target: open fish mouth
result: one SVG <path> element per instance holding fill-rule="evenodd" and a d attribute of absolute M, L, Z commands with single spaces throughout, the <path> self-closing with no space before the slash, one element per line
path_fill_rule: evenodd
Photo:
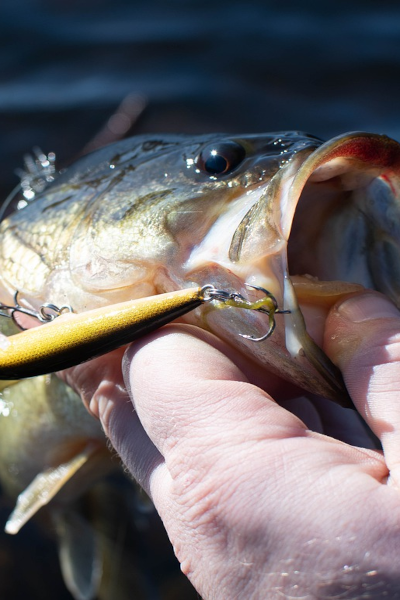
<path fill-rule="evenodd" d="M 280 224 L 283 235 L 288 241 L 288 270 L 292 276 L 311 275 L 311 280 L 292 277 L 298 300 L 303 303 L 330 304 L 336 295 L 353 292 L 353 284 L 377 290 L 389 296 L 395 304 L 399 306 L 400 296 L 399 264 L 400 252 L 399 187 L 400 147 L 398 143 L 385 136 L 362 133 L 351 133 L 336 138 L 322 145 L 304 161 L 292 181 L 281 214 Z"/>
<path fill-rule="evenodd" d="M 230 268 L 240 279 L 261 285 L 273 293 L 281 307 L 289 311 L 282 319 L 284 326 L 278 327 L 273 339 L 268 340 L 269 356 L 267 360 L 263 349 L 253 349 L 249 343 L 244 351 L 265 362 L 275 371 L 309 390 L 331 398 L 347 407 L 349 400 L 340 374 L 307 332 L 303 314 L 314 308 L 326 313 L 333 304 L 343 296 L 360 291 L 363 287 L 379 290 L 400 306 L 400 242 L 399 185 L 400 145 L 386 136 L 356 132 L 340 136 L 315 148 L 308 147 L 292 155 L 287 166 L 276 173 L 265 187 L 259 190 L 257 199 L 233 231 L 229 251 Z M 214 314 L 208 316 L 212 328 L 224 336 Z M 259 330 L 258 322 L 253 332 L 256 337 Z"/>
<path fill-rule="evenodd" d="M 302 165 L 293 180 L 281 218 L 282 231 L 287 240 L 290 233 L 289 262 L 293 274 L 310 273 L 322 280 L 339 280 L 360 284 L 366 287 L 377 289 L 388 295 L 398 305 L 400 286 L 398 274 L 399 247 L 400 243 L 399 194 L 400 145 L 386 136 L 361 133 L 351 133 L 334 139 L 318 148 Z"/>
<path fill-rule="evenodd" d="M 305 310 L 311 305 L 328 308 L 343 295 L 358 291 L 357 284 L 367 288 L 375 289 L 387 295 L 398 306 L 400 299 L 399 261 L 400 257 L 399 171 L 400 165 L 400 147 L 398 143 L 385 136 L 362 133 L 350 133 L 336 138 L 324 144 L 313 152 L 303 163 L 291 183 L 281 215 L 281 230 L 288 243 L 288 272 L 296 277 L 291 278 L 298 302 Z M 293 329 L 287 316 L 286 346 L 293 355 L 301 349 L 301 341 Z M 290 304 L 292 296 L 291 285 L 286 285 L 284 292 L 284 304 Z M 312 278 L 299 277 L 306 274 Z"/>

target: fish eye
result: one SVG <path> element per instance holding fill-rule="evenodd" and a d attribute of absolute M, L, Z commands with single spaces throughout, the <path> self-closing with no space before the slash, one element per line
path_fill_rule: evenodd
<path fill-rule="evenodd" d="M 211 175 L 222 175 L 230 172 L 236 168 L 243 160 L 246 154 L 245 149 L 239 143 L 232 141 L 228 141 L 206 146 L 200 153 L 196 160 L 196 167 L 200 170 Z"/>

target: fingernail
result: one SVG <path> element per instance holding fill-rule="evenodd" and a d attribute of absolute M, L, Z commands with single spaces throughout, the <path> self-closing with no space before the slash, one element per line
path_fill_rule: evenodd
<path fill-rule="evenodd" d="M 385 297 L 370 293 L 360 295 L 351 297 L 338 306 L 338 311 L 341 316 L 355 323 L 359 323 L 374 319 L 400 317 L 400 312 L 392 302 Z"/>

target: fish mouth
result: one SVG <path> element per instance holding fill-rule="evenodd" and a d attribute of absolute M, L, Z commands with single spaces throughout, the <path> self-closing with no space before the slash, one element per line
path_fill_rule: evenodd
<path fill-rule="evenodd" d="M 384 292 L 399 306 L 400 290 L 400 280 L 396 275 L 396 264 L 400 256 L 399 188 L 400 146 L 396 141 L 381 135 L 355 132 L 340 136 L 320 146 L 301 165 L 293 179 L 282 206 L 278 226 L 287 244 L 288 272 L 297 291 L 296 296 L 302 302 L 331 305 L 337 296 L 356 291 L 354 284 Z M 301 280 L 295 276 L 309 276 Z"/>
<path fill-rule="evenodd" d="M 281 210 L 279 225 L 282 235 L 287 242 L 287 264 L 284 276 L 284 305 L 293 312 L 286 317 L 286 347 L 293 357 L 304 351 L 307 358 L 329 384 L 343 397 L 343 381 L 316 344 L 310 344 L 308 331 L 301 331 L 301 319 L 296 316 L 299 311 L 305 312 L 311 305 L 327 310 L 340 298 L 365 288 L 376 289 L 390 296 L 399 305 L 400 282 L 385 261 L 389 255 L 385 248 L 390 248 L 392 258 L 396 256 L 393 267 L 400 258 L 398 201 L 400 157 L 400 144 L 385 136 L 354 132 L 337 137 L 319 147 L 301 165 L 292 181 Z"/>
<path fill-rule="evenodd" d="M 299 383 L 307 389 L 330 398 L 344 406 L 351 405 L 341 374 L 320 348 L 321 339 L 313 339 L 312 323 L 305 323 L 304 317 L 312 306 L 326 312 L 334 303 L 346 295 L 369 288 L 386 293 L 399 307 L 400 303 L 400 225 L 399 195 L 400 144 L 383 135 L 354 132 L 337 137 L 311 151 L 293 157 L 292 164 L 278 172 L 256 204 L 252 206 L 235 232 L 230 249 L 230 259 L 238 264 L 252 264 L 250 283 L 258 283 L 271 290 L 277 298 L 280 307 L 291 312 L 284 316 L 284 326 L 281 341 L 292 360 L 293 367 L 300 366 L 309 375 Z M 275 243 L 269 243 L 267 252 L 254 242 L 263 236 Z"/>

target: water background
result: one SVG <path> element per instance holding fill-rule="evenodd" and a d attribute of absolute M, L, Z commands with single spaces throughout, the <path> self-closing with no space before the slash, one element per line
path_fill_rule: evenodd
<path fill-rule="evenodd" d="M 398 103 L 400 88 L 400 5 L 389 1 L 349 1 L 322 2 L 313 0 L 276 2 L 265 0 L 79 0 L 2 0 L 0 10 L 0 191 L 10 189 L 18 181 L 12 171 L 21 164 L 21 156 L 37 144 L 46 152 L 55 150 L 62 164 L 77 156 L 90 140 L 102 129 L 124 98 L 131 94 L 145 99 L 146 108 L 130 133 L 155 131 L 200 132 L 216 131 L 249 132 L 301 129 L 325 138 L 352 130 L 383 132 L 400 139 L 400 125 Z"/>
<path fill-rule="evenodd" d="M 201 0 L 0 0 L 0 193 L 3 199 L 19 180 L 13 171 L 21 166 L 23 155 L 39 145 L 45 152 L 55 151 L 61 165 L 78 156 L 99 133 L 194 132 L 224 131 L 231 132 L 260 132 L 297 129 L 327 138 L 347 131 L 360 130 L 384 133 L 400 139 L 399 99 L 400 95 L 400 4 L 389 1 L 337 1 Z M 45 599 L 45 587 L 49 598 L 70 598 L 62 588 L 58 589 L 56 558 L 51 559 L 48 548 L 40 544 L 33 524 L 28 524 L 26 532 L 14 539 L 1 537 L 0 562 L 2 597 L 12 600 L 19 598 Z M 140 115 L 125 132 L 123 120 L 109 121 L 122 104 Z M 5 518 L 9 508 L 0 504 L 1 516 Z"/>

